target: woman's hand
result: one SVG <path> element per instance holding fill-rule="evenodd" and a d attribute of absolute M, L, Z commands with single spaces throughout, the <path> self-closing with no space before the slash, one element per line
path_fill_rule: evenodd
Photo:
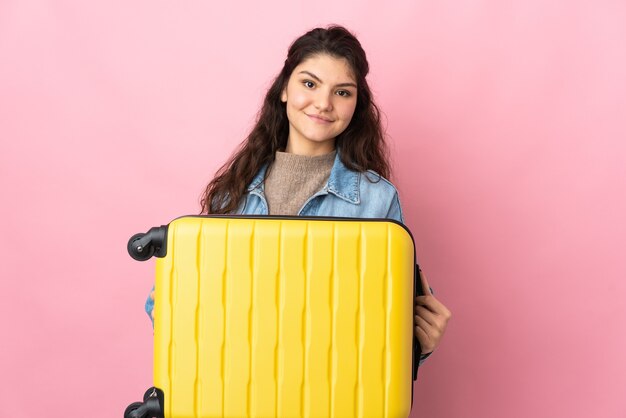
<path fill-rule="evenodd" d="M 451 317 L 451 312 L 439 301 L 433 296 L 427 281 L 421 270 L 419 272 L 423 290 L 426 295 L 416 297 L 415 302 L 415 335 L 419 342 L 421 347 L 421 354 L 427 354 L 432 352 L 439 344 L 446 330 L 447 324 Z"/>

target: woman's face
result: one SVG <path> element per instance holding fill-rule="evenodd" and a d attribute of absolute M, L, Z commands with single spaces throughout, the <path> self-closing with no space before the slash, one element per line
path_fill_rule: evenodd
<path fill-rule="evenodd" d="M 335 138 L 346 129 L 351 120 L 355 110 L 357 99 L 357 85 L 349 65 L 346 60 L 325 54 L 320 54 L 305 60 L 294 69 L 285 88 L 282 93 L 281 99 L 286 105 L 286 110 L 289 123 L 289 135 L 286 151 L 297 154 L 308 155 L 321 155 L 331 152 L 335 147 Z"/>

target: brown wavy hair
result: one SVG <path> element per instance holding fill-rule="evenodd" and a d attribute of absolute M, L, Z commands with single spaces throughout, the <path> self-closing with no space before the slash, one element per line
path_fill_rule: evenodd
<path fill-rule="evenodd" d="M 214 178 L 207 186 L 201 198 L 201 213 L 212 214 L 225 214 L 235 212 L 250 182 L 264 165 L 271 165 L 274 160 L 276 151 L 284 151 L 288 141 L 289 127 L 285 105 L 281 100 L 281 94 L 295 68 L 305 60 L 316 55 L 325 54 L 347 61 L 355 76 L 357 87 L 357 102 L 353 116 L 348 126 L 335 140 L 335 146 L 344 165 L 350 169 L 361 172 L 368 170 L 372 170 L 389 179 L 390 171 L 387 148 L 380 119 L 380 111 L 373 100 L 371 91 L 366 80 L 369 68 L 365 52 L 356 37 L 344 27 L 333 25 L 326 28 L 315 28 L 295 40 L 290 46 L 283 68 L 273 82 L 267 93 L 253 129 L 231 157 L 217 172 Z"/>

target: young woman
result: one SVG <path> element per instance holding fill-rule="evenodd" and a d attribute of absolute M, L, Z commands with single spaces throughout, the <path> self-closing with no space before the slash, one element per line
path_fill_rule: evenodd
<path fill-rule="evenodd" d="M 221 214 L 327 216 L 373 218 L 388 218 L 403 222 L 402 211 L 395 186 L 388 180 L 390 172 L 386 146 L 378 109 L 374 102 L 366 78 L 369 68 L 365 53 L 357 39 L 342 26 L 313 29 L 297 39 L 290 47 L 283 68 L 267 92 L 256 124 L 237 152 L 219 169 L 215 178 L 208 184 L 202 198 L 202 214 Z M 449 310 L 432 295 L 426 279 L 422 275 L 423 287 L 428 293 L 415 299 L 415 334 L 422 346 L 422 360 L 437 347 L 445 331 L 450 315 Z M 146 310 L 152 319 L 154 300 L 152 292 L 146 304 Z"/>

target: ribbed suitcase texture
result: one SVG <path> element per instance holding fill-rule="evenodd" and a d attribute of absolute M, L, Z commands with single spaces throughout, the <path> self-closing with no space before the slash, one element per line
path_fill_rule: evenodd
<path fill-rule="evenodd" d="M 167 234 L 167 255 L 157 260 L 155 296 L 155 322 L 154 385 L 164 392 L 164 416 L 174 418 L 201 417 L 333 417 L 337 418 L 370 417 L 409 417 L 412 399 L 412 331 L 415 252 L 412 238 L 406 229 L 392 221 L 219 217 L 182 217 L 170 223 Z"/>

